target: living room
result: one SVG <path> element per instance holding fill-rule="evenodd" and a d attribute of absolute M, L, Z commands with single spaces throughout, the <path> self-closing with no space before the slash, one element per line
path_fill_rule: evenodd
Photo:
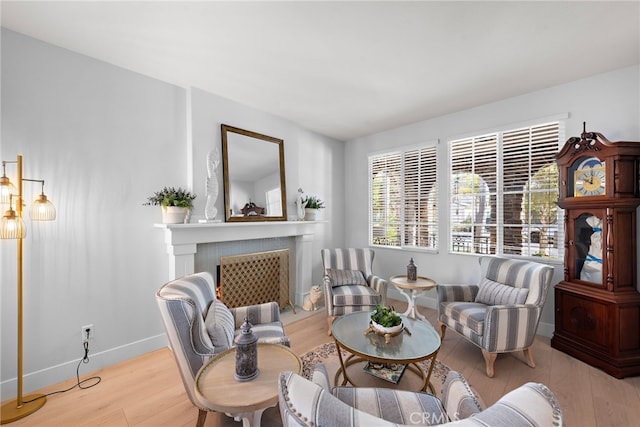
<path fill-rule="evenodd" d="M 579 77 L 565 76 L 554 60 L 535 65 L 539 70 L 556 68 L 561 82 L 529 89 L 528 81 L 514 82 L 507 76 L 498 76 L 503 85 L 523 85 L 514 94 L 460 107 L 443 114 L 397 123 L 368 133 L 351 129 L 357 124 L 336 121 L 334 133 L 321 133 L 275 113 L 277 99 L 272 110 L 262 110 L 239 100 L 201 89 L 205 82 L 168 82 L 162 69 L 144 73 L 64 47 L 64 40 L 49 41 L 26 35 L 39 27 L 38 2 L 29 7 L 2 1 L 2 160 L 13 160 L 18 153 L 24 155 L 24 177 L 46 179 L 45 193 L 57 208 L 57 221 L 46 223 L 27 222 L 24 256 L 24 334 L 25 390 L 29 392 L 74 377 L 77 361 L 82 357 L 81 326 L 95 325 L 95 337 L 90 343 L 91 362 L 82 369 L 94 371 L 166 347 L 167 342 L 153 294 L 170 279 L 169 257 L 162 231 L 153 225 L 160 222 L 160 209 L 143 205 L 149 195 L 165 186 L 183 186 L 197 193 L 192 221 L 202 217 L 205 206 L 206 153 L 221 142 L 221 123 L 284 139 L 287 211 L 294 214 L 297 188 L 319 196 L 326 204 L 311 243 L 311 282 L 322 283 L 321 248 L 332 247 L 370 247 L 367 221 L 369 201 L 368 156 L 397 147 L 438 140 L 438 176 L 447 176 L 448 140 L 488 131 L 538 123 L 552 119 L 562 121 L 565 139 L 579 135 L 586 121 L 588 130 L 601 132 L 611 140 L 640 141 L 640 71 L 637 36 L 626 62 L 613 68 L 597 55 L 578 55 L 570 47 L 554 46 L 557 61 L 564 57 L 593 68 Z M 375 271 L 384 278 L 402 273 L 410 257 L 414 257 L 420 273 L 442 283 L 473 283 L 478 277 L 477 257 L 449 252 L 446 232 L 442 232 L 439 251 L 413 251 L 376 247 Z M 14 243 L 2 241 L 2 310 L 1 388 L 3 401 L 16 394 L 16 249 Z M 604 20 L 612 33 L 614 25 L 605 16 L 631 16 L 638 34 L 637 3 L 628 2 L 590 13 Z M 539 334 L 550 338 L 554 329 L 554 299 L 551 291 L 539 327 Z M 566 33 L 600 31 L 578 21 L 564 24 Z M 447 206 L 448 182 L 443 179 L 439 189 L 443 206 Z M 562 280 L 563 262 L 554 262 L 554 284 Z M 36 185 L 25 186 L 27 204 L 39 193 Z M 440 229 L 449 229 L 447 210 L 441 208 Z M 430 309 L 435 307 L 435 293 L 419 302 Z M 480 89 L 464 82 L 458 90 L 472 94 Z M 629 44 L 617 43 L 593 48 L 616 50 Z M 23 23 L 19 32 L 7 23 L 10 18 Z M 333 108 L 333 103 L 315 106 L 319 113 Z M 13 165 L 6 165 L 7 176 L 14 177 Z M 221 190 L 217 211 L 224 212 Z M 439 94 L 440 103 L 447 103 L 447 94 Z M 243 85 L 243 76 L 237 76 L 238 85 Z M 418 106 L 407 107 L 407 116 Z M 357 136 L 338 137 L 345 132 Z"/>

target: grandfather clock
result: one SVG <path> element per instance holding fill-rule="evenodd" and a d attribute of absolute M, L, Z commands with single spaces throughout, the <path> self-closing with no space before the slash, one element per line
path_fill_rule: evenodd
<path fill-rule="evenodd" d="M 559 206 L 564 209 L 565 250 L 564 259 L 564 280 L 555 286 L 555 331 L 550 343 L 553 347 L 596 367 L 617 378 L 640 375 L 640 295 L 637 282 L 638 264 L 637 208 L 640 204 L 640 142 L 623 141 L 611 142 L 598 132 L 586 132 L 586 125 L 580 137 L 571 137 L 556 157 L 559 171 Z"/>

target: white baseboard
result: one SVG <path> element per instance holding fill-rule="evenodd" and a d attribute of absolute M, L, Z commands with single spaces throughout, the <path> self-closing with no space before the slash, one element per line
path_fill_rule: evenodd
<path fill-rule="evenodd" d="M 90 360 L 88 364 L 83 364 L 80 369 L 80 380 L 89 373 L 125 360 L 168 346 L 168 341 L 165 333 L 96 353 L 89 353 Z M 23 395 L 42 388 L 71 378 L 75 378 L 77 366 L 81 359 L 77 359 L 33 372 L 26 373 L 23 377 Z M 16 398 L 17 392 L 17 378 L 13 377 L 0 383 L 0 392 L 3 400 Z"/>

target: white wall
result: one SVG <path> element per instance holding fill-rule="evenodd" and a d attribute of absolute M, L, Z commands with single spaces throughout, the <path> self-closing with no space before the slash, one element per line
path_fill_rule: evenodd
<path fill-rule="evenodd" d="M 83 355 L 80 334 L 81 325 L 94 324 L 95 340 L 90 343 L 91 363 L 80 368 L 83 373 L 159 348 L 166 343 L 154 296 L 169 274 L 163 234 L 152 225 L 160 220 L 159 208 L 142 205 L 150 194 L 164 186 L 191 186 L 197 195 L 193 220 L 203 216 L 205 200 L 206 154 L 216 144 L 221 145 L 220 122 L 282 138 L 285 142 L 288 208 L 295 216 L 294 202 L 299 186 L 328 200 L 327 223 L 318 225 L 319 236 L 314 243 L 314 281 L 320 281 L 320 247 L 343 245 L 344 188 L 344 144 L 306 130 L 274 116 L 195 89 L 188 90 L 144 76 L 2 29 L 1 62 L 2 141 L 0 158 L 11 161 L 18 154 L 24 155 L 24 177 L 46 179 L 45 191 L 57 208 L 58 219 L 50 223 L 27 223 L 28 233 L 24 246 L 25 318 L 25 392 L 75 376 L 76 363 Z M 0 364 L 2 401 L 16 395 L 16 242 L 0 240 L 1 262 Z M 40 186 L 26 183 L 25 192 L 27 202 L 36 197 Z M 15 180 L 15 167 L 8 165 L 7 174 Z M 223 211 L 222 187 L 217 210 Z"/>
<path fill-rule="evenodd" d="M 326 201 L 314 246 L 313 280 L 321 282 L 320 248 L 335 246 L 367 246 L 367 154 L 394 146 L 450 137 L 568 111 L 568 136 L 580 134 L 582 121 L 611 139 L 640 140 L 638 66 L 366 137 L 344 144 L 268 114 L 196 89 L 179 88 L 3 29 L 1 43 L 2 160 L 10 160 L 23 153 L 25 178 L 46 178 L 46 192 L 58 209 L 58 219 L 51 223 L 32 223 L 27 220 L 28 235 L 25 241 L 25 392 L 75 376 L 75 365 L 82 356 L 80 326 L 94 323 L 96 338 L 91 344 L 91 364 L 82 366 L 82 373 L 161 347 L 165 342 L 153 294 L 169 275 L 162 233 L 151 225 L 161 219 L 157 208 L 142 206 L 148 195 L 165 185 L 191 186 L 197 194 L 193 220 L 203 216 L 205 199 L 206 155 L 221 140 L 219 124 L 224 123 L 284 139 L 288 214 L 294 217 L 297 187 Z M 16 242 L 0 241 L 1 343 L 0 358 L 2 400 L 15 395 L 16 355 Z M 403 272 L 410 255 L 416 259 L 420 273 L 441 281 L 472 281 L 477 273 L 475 256 L 417 253 L 377 249 L 376 269 L 383 277 Z M 27 183 L 24 193 L 28 202 L 38 194 L 39 186 Z M 223 212 L 222 189 L 218 201 L 218 212 Z M 14 179 L 15 169 L 8 165 L 7 174 Z M 442 215 L 441 229 L 446 229 L 446 215 Z M 439 154 L 446 156 L 446 147 L 442 143 Z M 546 311 L 546 323 L 553 317 Z M 446 205 L 445 191 L 440 201 Z"/>
<path fill-rule="evenodd" d="M 302 128 L 286 120 L 192 87 L 188 91 L 192 112 L 190 121 L 192 126 L 191 150 L 194 161 L 193 168 L 194 189 L 199 194 L 205 194 L 206 168 L 206 156 L 216 143 L 221 148 L 221 124 L 226 124 L 284 140 L 287 208 L 287 215 L 291 220 L 296 220 L 296 207 L 297 189 L 301 187 L 308 194 L 317 195 L 327 203 L 323 215 L 326 222 L 317 225 L 313 245 L 314 261 L 312 274 L 314 283 L 321 283 L 322 272 L 320 251 L 323 247 L 342 246 L 344 241 L 344 210 L 345 190 L 343 185 L 344 179 L 344 143 Z M 195 200 L 192 222 L 204 217 L 205 196 Z M 219 219 L 224 217 L 224 196 L 221 188 L 217 204 Z M 219 181 L 222 185 L 222 167 L 219 171 Z"/>
<path fill-rule="evenodd" d="M 368 201 L 368 169 L 367 158 L 371 153 L 382 152 L 391 148 L 435 140 L 440 140 L 438 151 L 439 159 L 438 163 L 440 220 L 440 252 L 434 253 L 376 248 L 375 272 L 384 277 L 405 273 L 409 258 L 413 257 L 418 267 L 418 273 L 442 283 L 475 283 L 480 275 L 476 255 L 448 254 L 448 198 L 448 178 L 447 141 L 457 137 L 485 132 L 516 124 L 535 123 L 550 117 L 568 113 L 566 124 L 566 137 L 579 136 L 583 129 L 582 122 L 586 121 L 588 131 L 598 131 L 610 140 L 640 140 L 640 66 L 634 66 L 528 94 L 357 139 L 347 143 L 346 161 L 349 166 L 346 176 L 347 195 L 346 212 L 346 242 L 349 247 L 368 246 L 368 223 L 362 219 L 367 217 Z M 553 290 L 543 313 L 539 333 L 550 336 L 554 330 L 553 295 Z M 435 290 L 431 292 L 421 303 L 435 308 Z M 562 263 L 555 263 L 554 284 L 562 279 Z M 392 296 L 403 298 L 397 293 L 392 291 Z"/>

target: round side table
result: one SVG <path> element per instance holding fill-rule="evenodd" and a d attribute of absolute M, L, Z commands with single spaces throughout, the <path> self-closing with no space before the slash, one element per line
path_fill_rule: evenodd
<path fill-rule="evenodd" d="M 418 318 L 425 321 L 427 319 L 415 309 L 415 304 L 416 297 L 436 287 L 436 282 L 429 278 L 418 276 L 415 282 L 408 281 L 406 275 L 397 275 L 391 277 L 389 281 L 404 295 L 408 303 L 408 308 L 403 314 L 414 319 Z"/>
<path fill-rule="evenodd" d="M 290 348 L 277 344 L 258 343 L 258 367 L 261 373 L 252 381 L 240 382 L 234 379 L 236 348 L 231 348 L 215 356 L 200 368 L 196 376 L 196 394 L 209 409 L 224 413 L 232 417 L 237 421 L 243 420 L 243 427 L 260 427 L 263 410 L 276 405 L 278 400 L 278 380 L 280 372 L 285 371 L 301 372 L 302 368 L 301 360 Z"/>

